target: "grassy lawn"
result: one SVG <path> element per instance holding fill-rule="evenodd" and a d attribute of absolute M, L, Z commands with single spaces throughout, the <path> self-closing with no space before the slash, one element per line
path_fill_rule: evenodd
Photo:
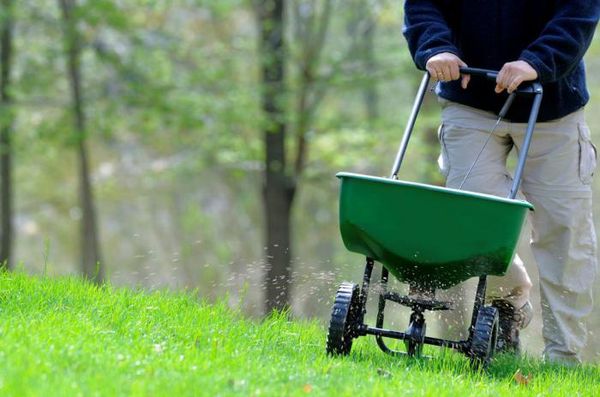
<path fill-rule="evenodd" d="M 107 286 L 99 288 L 76 279 L 55 279 L 34 278 L 19 274 L 1 274 L 0 282 L 0 396 L 83 396 L 106 395 L 162 396 L 265 395 L 279 396 L 298 395 L 481 396 L 533 396 L 537 395 L 600 396 L 600 367 L 590 366 L 573 369 L 545 365 L 535 360 L 514 360 L 507 357 L 499 357 L 486 373 L 474 373 L 460 355 L 432 349 L 435 359 L 419 361 L 386 356 L 377 349 L 372 338 L 362 338 L 357 341 L 350 356 L 343 358 L 329 358 L 324 353 L 325 331 L 323 326 L 313 322 L 291 322 L 283 315 L 274 316 L 260 323 L 250 321 L 223 305 L 202 304 L 193 294 L 158 292 L 151 294 Z M 513 375 L 518 370 L 532 376 L 528 384 L 516 382 Z"/>

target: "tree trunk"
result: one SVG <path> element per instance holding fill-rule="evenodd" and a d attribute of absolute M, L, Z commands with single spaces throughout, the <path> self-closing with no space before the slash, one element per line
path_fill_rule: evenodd
<path fill-rule="evenodd" d="M 101 283 L 104 279 L 104 271 L 101 261 L 93 192 L 90 178 L 88 157 L 86 143 L 86 124 L 82 83 L 82 75 L 80 62 L 81 48 L 80 37 L 77 30 L 73 12 L 76 6 L 75 0 L 58 0 L 62 12 L 65 29 L 65 39 L 67 54 L 67 67 L 71 89 L 74 118 L 74 125 L 76 137 L 79 162 L 79 197 L 82 214 L 80 229 L 80 243 L 82 271 L 84 276 L 97 283 Z"/>
<path fill-rule="evenodd" d="M 262 85 L 262 108 L 266 119 L 264 132 L 265 152 L 265 165 L 264 196 L 266 227 L 266 243 L 265 308 L 267 313 L 275 309 L 284 309 L 290 303 L 291 249 L 291 208 L 295 191 L 295 183 L 287 173 L 287 165 L 285 153 L 286 123 L 285 96 L 286 92 L 285 79 L 285 65 L 286 57 L 284 37 L 284 0 L 261 0 L 256 2 L 260 34 Z"/>
<path fill-rule="evenodd" d="M 12 249 L 14 230 L 12 221 L 13 217 L 12 158 L 12 136 L 13 120 L 12 97 L 10 91 L 10 82 L 13 54 L 13 0 L 2 0 L 2 12 L 3 16 L 0 35 L 0 106 L 2 110 L 0 114 L 0 214 L 0 267 L 10 268 L 12 257 Z"/>

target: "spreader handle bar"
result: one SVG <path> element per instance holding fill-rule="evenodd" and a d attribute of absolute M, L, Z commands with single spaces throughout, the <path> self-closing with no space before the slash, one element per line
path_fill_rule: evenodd
<path fill-rule="evenodd" d="M 534 97 L 532 106 L 527 126 L 523 147 L 521 148 L 513 183 L 509 196 L 512 200 L 516 198 L 521 182 L 523 172 L 537 119 L 541 105 L 543 94 L 543 90 L 542 86 L 539 82 L 535 81 L 522 86 L 514 92 L 508 99 L 500 113 L 500 117 L 504 117 L 513 101 L 516 94 L 521 95 L 530 95 Z M 426 93 L 430 78 L 429 73 L 425 72 L 422 79 L 407 125 L 405 129 L 402 141 L 393 166 L 390 178 L 397 179 L 397 175 L 402 164 L 415 123 Z M 468 74 L 480 76 L 490 79 L 496 79 L 499 72 L 483 69 L 463 67 L 459 69 L 462 74 Z"/>
<path fill-rule="evenodd" d="M 469 75 L 481 77 L 490 80 L 496 81 L 499 72 L 497 71 L 485 69 L 466 67 L 462 67 L 458 69 L 462 75 Z M 537 81 L 531 81 L 523 82 L 513 93 L 524 95 L 534 95 L 538 94 L 542 92 L 541 84 Z"/>
<path fill-rule="evenodd" d="M 402 141 L 393 166 L 390 178 L 393 179 L 397 179 L 397 175 L 405 155 L 412 132 L 420 109 L 429 83 L 430 78 L 429 73 L 425 72 L 423 76 L 415 101 L 411 113 L 408 123 L 405 129 Z"/>
<path fill-rule="evenodd" d="M 543 91 L 541 85 L 538 83 L 534 83 L 538 86 L 538 92 L 534 94 L 534 98 L 532 107 L 522 148 L 519 156 L 518 163 L 516 168 L 512 187 L 509 196 L 510 199 L 516 199 L 521 182 L 523 172 L 527 158 L 527 156 L 532 139 L 534 130 L 541 104 L 543 95 Z"/>
<path fill-rule="evenodd" d="M 497 77 L 499 73 L 498 71 L 476 68 L 466 67 L 462 67 L 459 69 L 461 74 L 465 74 L 477 76 L 486 78 L 492 80 L 496 80 Z"/>

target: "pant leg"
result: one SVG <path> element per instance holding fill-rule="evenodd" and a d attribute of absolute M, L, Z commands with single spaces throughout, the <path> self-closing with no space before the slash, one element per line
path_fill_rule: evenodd
<path fill-rule="evenodd" d="M 439 162 L 441 171 L 447 179 L 446 186 L 453 188 L 458 188 L 496 123 L 496 117 L 492 114 L 454 103 L 445 103 L 439 135 L 442 151 Z M 476 165 L 463 186 L 464 190 L 473 191 L 507 197 L 512 183 L 512 179 L 506 168 L 506 161 L 513 144 L 509 134 L 509 124 L 501 123 L 494 134 L 489 140 Z M 528 300 L 532 284 L 521 260 L 517 256 L 505 277 L 489 277 L 488 298 L 505 298 L 519 308 Z M 470 319 L 459 313 L 440 316 L 449 329 L 464 329 L 464 324 Z M 446 296 L 453 300 L 461 299 L 461 286 L 452 289 L 446 294 L 442 293 L 441 298 Z M 457 336 L 454 331 L 452 336 Z"/>
<path fill-rule="evenodd" d="M 592 176 L 595 166 L 596 154 L 589 137 L 589 131 L 584 119 L 583 110 L 554 122 L 538 123 L 529 153 L 522 183 L 522 189 L 527 198 L 535 207 L 532 219 L 532 250 L 539 268 L 543 324 L 543 334 L 545 345 L 544 355 L 548 360 L 580 362 L 579 355 L 586 343 L 586 331 L 585 322 L 592 309 L 592 288 L 597 270 L 596 237 L 592 216 Z M 511 134 L 518 148 L 522 144 L 525 124 L 513 124 Z"/>

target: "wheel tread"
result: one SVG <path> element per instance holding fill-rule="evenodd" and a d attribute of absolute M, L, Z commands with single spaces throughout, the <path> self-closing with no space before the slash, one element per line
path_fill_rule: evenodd
<path fill-rule="evenodd" d="M 326 349 L 328 354 L 335 355 L 345 355 L 349 354 L 352 346 L 353 332 L 356 324 L 354 324 L 357 320 L 356 316 L 359 308 L 359 296 L 358 285 L 347 282 L 343 282 L 337 292 L 332 310 L 332 314 L 328 330 Z"/>
<path fill-rule="evenodd" d="M 481 307 L 478 315 L 472 335 L 469 355 L 473 364 L 478 367 L 482 366 L 485 368 L 489 363 L 495 351 L 496 340 L 498 335 L 498 313 L 496 308 L 491 306 Z"/>

